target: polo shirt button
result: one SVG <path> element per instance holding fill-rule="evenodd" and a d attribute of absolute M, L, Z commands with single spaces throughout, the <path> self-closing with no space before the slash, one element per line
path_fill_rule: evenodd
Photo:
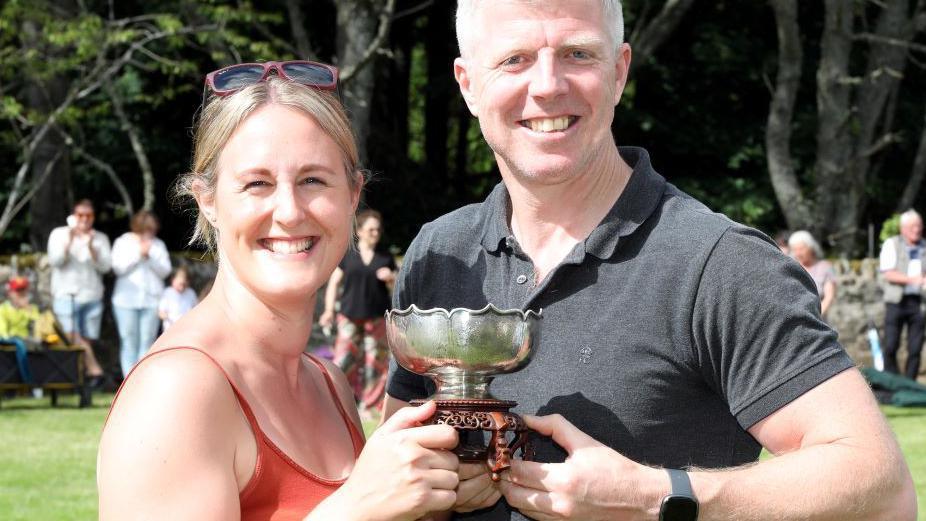
<path fill-rule="evenodd" d="M 519 284 L 524 284 L 527 280 L 527 276 L 526 276 L 522 274 L 517 277 L 516 282 Z"/>

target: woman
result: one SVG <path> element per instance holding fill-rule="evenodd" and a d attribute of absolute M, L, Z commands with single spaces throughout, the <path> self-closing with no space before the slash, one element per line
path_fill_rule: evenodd
<path fill-rule="evenodd" d="M 788 246 L 791 254 L 811 276 L 815 283 L 821 302 L 821 316 L 825 319 L 836 297 L 836 286 L 835 275 L 831 265 L 828 261 L 822 260 L 822 251 L 818 243 L 808 231 L 800 230 L 791 234 L 788 240 Z"/>
<path fill-rule="evenodd" d="M 324 284 L 347 249 L 362 184 L 355 144 L 344 112 L 333 96 L 305 85 L 334 88 L 334 67 L 304 61 L 233 66 L 209 75 L 207 84 L 214 94 L 196 125 L 193 172 L 180 181 L 179 192 L 194 197 L 199 210 L 194 238 L 200 238 L 215 251 L 219 269 L 213 287 L 205 299 L 164 333 L 124 382 L 103 432 L 98 459 L 100 519 L 125 519 L 142 513 L 151 519 L 418 519 L 426 513 L 450 508 L 456 497 L 458 459 L 448 451 L 459 439 L 448 425 L 415 426 L 435 412 L 433 404 L 411 409 L 385 423 L 365 445 L 348 382 L 333 365 L 304 354 L 313 321 L 314 294 Z"/>
<path fill-rule="evenodd" d="M 103 297 L 104 293 L 103 274 L 111 269 L 111 254 L 110 241 L 105 234 L 93 228 L 95 217 L 94 205 L 88 198 L 76 202 L 67 220 L 67 225 L 55 228 L 50 234 L 47 245 L 48 259 L 51 269 L 51 288 L 53 312 L 67 334 L 72 345 L 79 346 L 86 352 L 87 374 L 94 388 L 102 382 L 103 370 L 94 354 L 94 347 L 99 337 L 103 311 Z"/>
<path fill-rule="evenodd" d="M 112 268 L 117 277 L 112 297 L 113 310 L 120 338 L 120 363 L 123 376 L 127 374 L 154 342 L 157 337 L 160 324 L 158 306 L 164 287 L 163 279 L 171 272 L 171 262 L 165 243 L 156 237 L 159 226 L 157 219 L 153 213 L 143 210 L 136 213 L 130 221 L 130 231 L 117 238 L 112 248 Z"/>
<path fill-rule="evenodd" d="M 335 363 L 347 376 L 360 407 L 361 417 L 369 415 L 369 411 L 380 411 L 383 401 L 388 370 L 388 348 L 386 344 L 384 314 L 390 307 L 389 291 L 386 284 L 394 281 L 396 266 L 391 254 L 375 251 L 382 232 L 382 216 L 377 210 L 367 209 L 357 215 L 356 226 L 358 242 L 356 250 L 350 249 L 332 275 L 328 283 L 325 296 L 325 310 L 318 320 L 323 327 L 330 327 L 333 321 L 335 303 L 339 287 L 343 285 L 337 322 L 337 338 L 335 344 Z"/>

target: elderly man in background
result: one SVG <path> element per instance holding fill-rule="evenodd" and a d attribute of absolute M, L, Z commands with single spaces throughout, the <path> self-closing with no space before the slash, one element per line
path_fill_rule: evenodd
<path fill-rule="evenodd" d="M 521 371 L 494 380 L 493 394 L 520 402 L 519 409 L 531 428 L 547 438 L 536 440 L 537 462 L 515 461 L 496 487 L 478 465 L 462 468 L 455 509 L 468 519 L 695 520 L 913 520 L 916 516 L 915 490 L 900 450 L 865 381 L 820 316 L 818 298 L 811 279 L 764 235 L 714 213 L 657 174 L 645 149 L 616 146 L 610 127 L 630 70 L 631 50 L 623 39 L 621 6 L 617 0 L 461 0 L 456 17 L 461 56 L 453 66 L 462 95 L 496 157 L 502 181 L 483 203 L 467 206 L 425 225 L 409 249 L 396 287 L 395 306 L 480 308 L 490 302 L 500 308 L 543 309 L 542 331 L 533 362 Z M 429 381 L 393 366 L 386 415 L 432 391 Z M 756 463 L 762 446 L 778 457 Z"/>
<path fill-rule="evenodd" d="M 885 308 L 885 333 L 884 362 L 885 370 L 900 375 L 897 358 L 903 327 L 907 327 L 907 359 L 903 374 L 911 379 L 916 379 L 919 372 L 924 333 L 924 317 L 922 309 L 922 293 L 925 280 L 923 256 L 926 251 L 926 243 L 923 239 L 923 222 L 921 217 L 915 210 L 909 210 L 900 215 L 900 234 L 889 238 L 884 242 L 880 254 L 880 270 L 883 281 Z"/>

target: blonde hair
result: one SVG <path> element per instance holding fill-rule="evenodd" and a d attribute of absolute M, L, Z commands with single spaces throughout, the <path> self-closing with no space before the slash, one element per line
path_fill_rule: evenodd
<path fill-rule="evenodd" d="M 457 38 L 460 55 L 466 58 L 468 50 L 474 41 L 473 30 L 477 23 L 475 19 L 476 12 L 486 0 L 459 0 L 456 13 L 456 28 Z M 622 5 L 620 0 L 601 0 L 603 18 L 615 49 L 624 41 L 624 23 L 622 11 Z M 532 7 L 541 7 L 545 4 L 545 0 L 520 0 Z"/>
<path fill-rule="evenodd" d="M 206 105 L 194 126 L 194 151 L 191 171 L 180 176 L 174 185 L 173 194 L 175 201 L 195 201 L 197 195 L 210 197 L 215 190 L 217 179 L 217 163 L 223 149 L 235 131 L 247 117 L 264 105 L 277 104 L 298 110 L 312 118 L 335 143 L 341 152 L 345 171 L 351 188 L 355 189 L 363 183 L 363 174 L 360 170 L 357 146 L 346 114 L 341 104 L 332 94 L 276 77 L 272 77 L 225 97 L 213 96 Z M 189 244 L 202 243 L 210 252 L 215 253 L 217 242 L 216 229 L 194 204 L 196 221 Z"/>

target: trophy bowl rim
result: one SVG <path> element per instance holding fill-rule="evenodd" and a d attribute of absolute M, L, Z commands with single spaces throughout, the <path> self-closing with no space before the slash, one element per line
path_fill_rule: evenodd
<path fill-rule="evenodd" d="M 468 313 L 473 316 L 486 315 L 492 313 L 504 316 L 518 316 L 523 321 L 535 320 L 542 319 L 542 310 L 536 311 L 528 309 L 527 311 L 515 308 L 507 309 L 501 309 L 490 303 L 482 308 L 478 309 L 459 307 L 449 309 L 438 307 L 423 309 L 413 304 L 406 308 L 402 309 L 391 309 L 386 312 L 386 318 L 388 322 L 393 316 L 407 316 L 412 314 L 427 315 L 441 314 L 450 319 L 455 313 Z"/>

